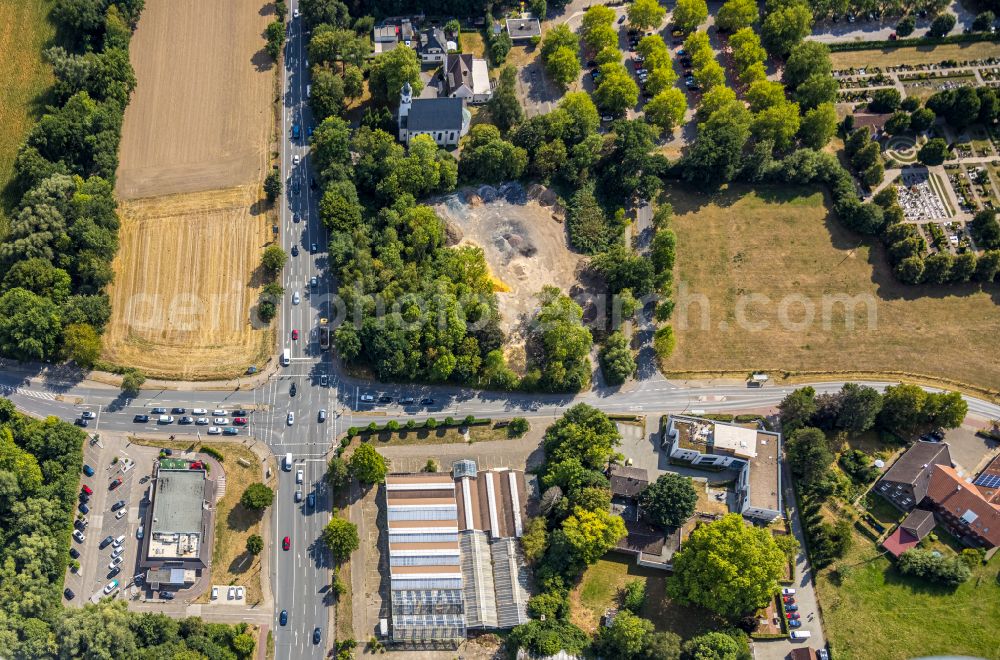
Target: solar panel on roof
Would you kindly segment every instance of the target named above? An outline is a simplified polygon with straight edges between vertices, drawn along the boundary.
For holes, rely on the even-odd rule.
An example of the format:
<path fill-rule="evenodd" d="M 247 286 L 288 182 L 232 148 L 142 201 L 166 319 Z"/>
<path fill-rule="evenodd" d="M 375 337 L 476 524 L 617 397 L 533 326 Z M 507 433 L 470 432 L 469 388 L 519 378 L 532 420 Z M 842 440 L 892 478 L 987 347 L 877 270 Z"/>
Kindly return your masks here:
<path fill-rule="evenodd" d="M 982 474 L 974 482 L 975 485 L 984 487 L 985 488 L 995 488 L 1000 487 L 1000 475 L 994 474 Z"/>

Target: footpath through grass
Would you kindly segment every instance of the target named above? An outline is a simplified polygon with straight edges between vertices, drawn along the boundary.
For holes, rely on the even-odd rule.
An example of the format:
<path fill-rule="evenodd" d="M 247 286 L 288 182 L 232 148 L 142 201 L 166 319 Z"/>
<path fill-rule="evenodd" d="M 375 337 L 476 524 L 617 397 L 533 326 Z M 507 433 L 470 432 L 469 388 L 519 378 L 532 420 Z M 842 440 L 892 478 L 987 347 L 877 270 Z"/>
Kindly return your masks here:
<path fill-rule="evenodd" d="M 16 202 L 7 189 L 12 174 L 14 158 L 29 128 L 40 115 L 46 101 L 45 94 L 54 81 L 50 66 L 43 61 L 42 51 L 49 46 L 54 36 L 54 26 L 46 19 L 53 4 L 53 0 L 0 0 L 0 96 L 0 238 L 6 234 L 8 227 L 7 212 Z"/>
<path fill-rule="evenodd" d="M 817 583 L 827 635 L 838 660 L 866 660 L 872 658 L 890 660 L 937 655 L 1000 658 L 1000 636 L 996 623 L 1000 618 L 1000 583 L 998 579 L 999 560 L 996 556 L 988 564 L 974 567 L 972 579 L 953 590 L 901 575 L 870 541 L 855 533 L 852 549 L 847 556 L 830 568 L 819 572 Z"/>

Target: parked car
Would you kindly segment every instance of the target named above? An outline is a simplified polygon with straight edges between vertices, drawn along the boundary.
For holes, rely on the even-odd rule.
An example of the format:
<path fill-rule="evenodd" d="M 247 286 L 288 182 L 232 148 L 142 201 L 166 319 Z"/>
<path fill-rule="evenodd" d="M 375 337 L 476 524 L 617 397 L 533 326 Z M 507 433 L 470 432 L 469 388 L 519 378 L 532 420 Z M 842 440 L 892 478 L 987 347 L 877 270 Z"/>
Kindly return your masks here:
<path fill-rule="evenodd" d="M 199 415 L 203 415 L 207 414 L 207 410 L 202 408 L 194 408 L 191 412 L 192 414 L 197 416 Z"/>
<path fill-rule="evenodd" d="M 84 493 L 89 496 L 93 494 L 92 490 L 88 485 L 84 484 L 81 488 L 81 492 Z"/>
<path fill-rule="evenodd" d="M 244 597 L 245 591 L 243 586 L 237 586 L 237 590 L 236 597 L 238 599 L 243 599 Z"/>
<path fill-rule="evenodd" d="M 784 595 L 794 595 L 797 591 L 793 588 L 782 588 L 781 593 Z"/>
<path fill-rule="evenodd" d="M 318 245 L 315 243 L 311 243 L 310 246 L 310 252 L 314 254 L 318 252 Z"/>
<path fill-rule="evenodd" d="M 138 414 L 134 416 L 133 421 L 135 423 L 147 423 L 149 420 L 149 416 L 144 414 Z"/>
<path fill-rule="evenodd" d="M 73 530 L 73 536 L 76 541 L 80 543 L 84 543 L 86 536 L 79 530 Z"/>
<path fill-rule="evenodd" d="M 302 491 L 300 490 L 296 490 L 294 494 L 294 501 L 297 503 L 302 501 L 303 497 Z"/>
<path fill-rule="evenodd" d="M 114 537 L 109 535 L 103 539 L 99 545 L 99 549 L 103 549 L 110 545 L 114 542 Z"/>
<path fill-rule="evenodd" d="M 81 556 L 79 552 L 76 548 L 71 547 L 69 551 L 70 556 L 74 559 L 78 559 Z"/>
<path fill-rule="evenodd" d="M 227 425 L 228 423 L 228 418 L 224 417 L 215 417 L 212 422 L 216 425 Z"/>
<path fill-rule="evenodd" d="M 413 405 L 415 402 L 415 398 L 408 396 L 406 396 L 399 399 L 399 403 L 404 406 Z"/>
<path fill-rule="evenodd" d="M 198 425 L 209 425 L 211 420 L 207 417 L 200 417 L 196 419 L 195 424 Z"/>
<path fill-rule="evenodd" d="M 183 416 L 179 421 L 179 423 L 185 425 L 192 424 L 196 421 L 193 417 L 187 416 Z"/>
<path fill-rule="evenodd" d="M 88 419 L 78 418 L 74 420 L 74 424 L 78 426 L 86 428 L 89 424 Z"/>
<path fill-rule="evenodd" d="M 125 535 L 124 534 L 119 536 L 113 541 L 113 546 L 116 548 L 122 547 L 124 543 L 125 539 Z"/>
<path fill-rule="evenodd" d="M 70 588 L 66 588 L 65 590 L 64 588 L 64 596 L 67 600 L 71 600 L 75 598 L 75 594 Z"/>
<path fill-rule="evenodd" d="M 87 464 L 83 464 L 83 471 L 85 475 L 89 477 L 93 477 L 95 473 L 95 472 L 92 467 Z"/>
<path fill-rule="evenodd" d="M 231 436 L 238 435 L 239 431 L 236 427 L 228 426 L 223 429 L 223 434 Z"/>
<path fill-rule="evenodd" d="M 78 506 L 79 511 L 84 515 L 88 514 L 90 510 L 88 504 L 84 501 L 85 502 L 81 502 Z"/>
<path fill-rule="evenodd" d="M 829 655 L 827 649 L 821 648 L 816 651 L 818 660 L 829 660 Z"/>
<path fill-rule="evenodd" d="M 372 403 L 376 400 L 374 394 L 362 394 L 360 397 L 360 401 L 363 403 Z"/>
<path fill-rule="evenodd" d="M 318 279 L 315 275 L 310 278 L 310 287 L 315 289 L 318 285 Z"/>
<path fill-rule="evenodd" d="M 241 425 L 245 425 L 249 422 L 248 421 L 246 417 L 234 417 L 232 421 L 234 423 L 232 424 Z"/>
<path fill-rule="evenodd" d="M 797 612 L 787 612 L 786 614 L 786 618 L 790 620 L 794 619 L 798 619 L 801 618 L 799 613 Z"/>
<path fill-rule="evenodd" d="M 117 580 L 113 580 L 108 583 L 104 589 L 104 594 L 109 594 L 113 591 L 119 587 L 119 583 Z"/>
<path fill-rule="evenodd" d="M 172 592 L 160 590 L 160 595 L 161 599 L 166 600 L 173 600 L 175 596 L 176 595 Z"/>
<path fill-rule="evenodd" d="M 250 414 L 248 410 L 244 409 L 237 409 L 232 411 L 232 415 L 238 417 L 246 417 Z"/>
<path fill-rule="evenodd" d="M 120 520 L 122 518 L 126 515 L 128 511 L 127 508 L 122 508 L 117 512 L 115 516 L 116 520 Z"/>
<path fill-rule="evenodd" d="M 215 426 L 211 426 L 207 429 L 207 433 L 210 435 L 218 435 L 222 433 L 222 428 L 220 427 Z"/>
<path fill-rule="evenodd" d="M 111 511 L 116 511 L 120 509 L 126 505 L 126 504 L 125 500 L 120 500 L 111 505 Z"/>
<path fill-rule="evenodd" d="M 156 415 L 166 414 L 168 410 L 164 407 L 156 407 L 152 409 L 151 414 Z"/>
<path fill-rule="evenodd" d="M 111 482 L 109 486 L 109 490 L 113 490 L 119 487 L 123 482 L 122 478 L 118 476 L 115 480 Z"/>
<path fill-rule="evenodd" d="M 429 397 L 425 397 L 420 400 L 420 404 L 424 406 L 431 406 L 435 404 L 435 400 L 434 399 Z"/>
<path fill-rule="evenodd" d="M 309 493 L 307 497 L 307 506 L 311 508 L 315 507 L 315 493 Z"/>
<path fill-rule="evenodd" d="M 234 586 L 230 586 L 227 591 L 227 599 L 230 600 L 234 599 L 235 597 L 236 590 Z"/>
<path fill-rule="evenodd" d="M 118 575 L 121 571 L 121 567 L 119 566 L 114 566 L 114 567 L 110 569 L 107 575 L 108 579 L 112 578 Z"/>
<path fill-rule="evenodd" d="M 811 633 L 808 631 L 792 631 L 790 634 L 791 639 L 795 640 L 806 639 L 810 637 Z"/>
<path fill-rule="evenodd" d="M 113 569 L 123 563 L 123 557 L 119 556 L 113 558 L 109 565 L 109 569 Z"/>
<path fill-rule="evenodd" d="M 89 523 L 87 518 L 77 518 L 74 522 L 74 528 L 81 531 L 85 531 Z M 74 550 L 71 549 L 71 556 Z"/>
<path fill-rule="evenodd" d="M 789 604 L 785 606 L 786 613 L 787 612 L 794 612 L 798 610 L 798 606 L 795 604 Z"/>
<path fill-rule="evenodd" d="M 789 620 L 787 625 L 791 628 L 797 628 L 801 627 L 802 623 L 800 620 Z"/>
<path fill-rule="evenodd" d="M 211 597 L 212 601 L 217 599 L 219 594 L 219 590 L 218 586 L 213 586 L 211 592 Z"/>
<path fill-rule="evenodd" d="M 144 534 L 144 527 L 140 525 L 136 531 L 136 537 L 139 541 L 143 538 Z"/>
<path fill-rule="evenodd" d="M 303 470 L 297 470 L 296 475 L 296 483 L 300 484 L 303 483 L 304 477 Z"/>
<path fill-rule="evenodd" d="M 171 414 L 179 415 L 183 415 L 186 414 L 186 409 L 182 407 L 175 407 L 171 409 Z"/>

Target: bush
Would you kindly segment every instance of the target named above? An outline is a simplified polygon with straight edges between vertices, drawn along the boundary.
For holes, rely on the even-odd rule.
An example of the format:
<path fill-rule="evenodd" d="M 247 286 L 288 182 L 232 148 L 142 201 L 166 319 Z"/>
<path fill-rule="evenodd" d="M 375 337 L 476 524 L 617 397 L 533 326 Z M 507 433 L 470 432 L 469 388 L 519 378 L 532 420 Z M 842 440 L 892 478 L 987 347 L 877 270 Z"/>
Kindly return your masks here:
<path fill-rule="evenodd" d="M 467 415 L 463 420 L 463 425 L 465 426 L 469 426 L 473 425 L 476 421 L 476 419 L 474 415 Z"/>
<path fill-rule="evenodd" d="M 618 597 L 619 602 L 622 607 L 631 611 L 636 614 L 639 614 L 645 602 L 646 596 L 646 586 L 643 580 L 638 579 L 628 581 L 619 592 Z"/>
<path fill-rule="evenodd" d="M 675 347 L 676 341 L 672 327 L 668 325 L 658 328 L 654 335 L 654 349 L 658 358 L 663 359 L 669 358 Z"/>
<path fill-rule="evenodd" d="M 507 427 L 507 432 L 510 437 L 522 437 L 530 428 L 529 422 L 523 417 L 516 417 L 511 419 Z"/>
<path fill-rule="evenodd" d="M 448 427 L 454 426 L 456 425 L 456 421 L 454 417 L 450 416 L 448 416 L 444 421 L 444 425 Z"/>
<path fill-rule="evenodd" d="M 424 424 L 425 428 L 430 429 L 435 429 L 438 424 L 437 420 L 433 418 L 428 418 Z"/>
<path fill-rule="evenodd" d="M 199 451 L 212 457 L 221 463 L 224 461 L 224 456 L 221 452 L 214 448 L 210 446 L 202 446 Z"/>
<path fill-rule="evenodd" d="M 957 586 L 971 578 L 971 572 L 967 564 L 958 556 L 948 557 L 941 555 L 935 555 L 933 552 L 919 549 L 912 549 L 903 553 L 900 557 L 897 566 L 901 573 L 950 586 Z"/>

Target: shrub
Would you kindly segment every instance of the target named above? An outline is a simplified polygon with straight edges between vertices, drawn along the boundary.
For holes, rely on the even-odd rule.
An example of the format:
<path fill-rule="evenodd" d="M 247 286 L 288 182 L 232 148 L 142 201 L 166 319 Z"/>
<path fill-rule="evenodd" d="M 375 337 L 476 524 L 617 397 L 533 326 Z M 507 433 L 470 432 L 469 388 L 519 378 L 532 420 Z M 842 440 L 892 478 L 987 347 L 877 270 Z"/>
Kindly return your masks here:
<path fill-rule="evenodd" d="M 473 425 L 476 421 L 476 419 L 474 415 L 469 415 L 465 417 L 463 421 L 463 425 L 468 426 Z"/>
<path fill-rule="evenodd" d="M 449 427 L 454 426 L 456 425 L 456 421 L 454 417 L 450 416 L 448 416 L 444 421 L 444 425 Z"/>
<path fill-rule="evenodd" d="M 530 428 L 529 422 L 523 417 L 516 417 L 511 419 L 507 427 L 507 432 L 510 437 L 522 437 Z"/>
<path fill-rule="evenodd" d="M 400 427 L 399 421 L 394 420 L 390 420 L 385 424 L 385 429 L 389 431 L 398 431 Z"/>
<path fill-rule="evenodd" d="M 956 586 L 968 580 L 971 576 L 971 572 L 967 564 L 958 556 L 948 557 L 929 551 L 918 549 L 911 549 L 901 555 L 897 566 L 901 573 L 950 586 Z"/>
<path fill-rule="evenodd" d="M 200 450 L 203 453 L 208 455 L 212 457 L 221 463 L 224 461 L 224 456 L 221 452 L 214 448 L 210 446 L 202 446 Z"/>
<path fill-rule="evenodd" d="M 424 424 L 425 428 L 430 429 L 435 429 L 438 424 L 437 420 L 433 418 L 428 418 Z"/>
<path fill-rule="evenodd" d="M 646 586 L 643 580 L 638 579 L 628 581 L 619 592 L 618 597 L 620 605 L 636 614 L 639 614 L 645 602 L 646 596 Z"/>

